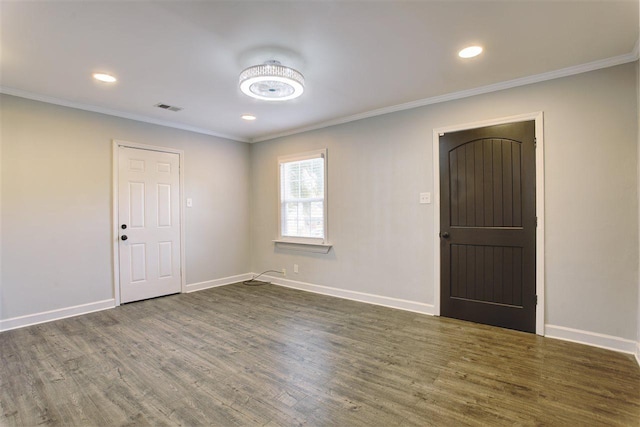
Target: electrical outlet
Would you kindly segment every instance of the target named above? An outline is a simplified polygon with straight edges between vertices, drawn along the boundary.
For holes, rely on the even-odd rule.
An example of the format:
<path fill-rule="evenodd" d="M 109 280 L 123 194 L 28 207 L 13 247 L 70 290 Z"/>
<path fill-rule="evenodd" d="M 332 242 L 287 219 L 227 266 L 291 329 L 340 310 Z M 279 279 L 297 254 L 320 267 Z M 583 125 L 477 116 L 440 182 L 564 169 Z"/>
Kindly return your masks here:
<path fill-rule="evenodd" d="M 420 204 L 430 204 L 431 202 L 431 193 L 427 192 L 423 193 L 420 193 L 420 197 L 419 200 Z"/>
<path fill-rule="evenodd" d="M 283 276 L 286 276 L 286 269 L 284 268 L 282 268 L 282 272 Z"/>
<path fill-rule="evenodd" d="M 294 264 L 294 273 L 299 273 L 298 264 Z"/>

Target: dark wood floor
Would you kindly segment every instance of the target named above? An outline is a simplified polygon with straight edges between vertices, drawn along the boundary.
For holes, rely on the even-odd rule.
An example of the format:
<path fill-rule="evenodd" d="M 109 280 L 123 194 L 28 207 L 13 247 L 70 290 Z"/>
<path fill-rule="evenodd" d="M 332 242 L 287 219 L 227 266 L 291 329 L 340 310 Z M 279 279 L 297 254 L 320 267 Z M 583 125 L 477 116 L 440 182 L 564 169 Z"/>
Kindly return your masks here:
<path fill-rule="evenodd" d="M 135 303 L 114 309 L 2 333 L 0 337 L 0 425 L 140 425 L 391 426 L 532 425 L 640 425 L 640 370 L 631 356 L 523 333 L 385 308 L 272 286 L 248 287 L 239 284 Z"/>

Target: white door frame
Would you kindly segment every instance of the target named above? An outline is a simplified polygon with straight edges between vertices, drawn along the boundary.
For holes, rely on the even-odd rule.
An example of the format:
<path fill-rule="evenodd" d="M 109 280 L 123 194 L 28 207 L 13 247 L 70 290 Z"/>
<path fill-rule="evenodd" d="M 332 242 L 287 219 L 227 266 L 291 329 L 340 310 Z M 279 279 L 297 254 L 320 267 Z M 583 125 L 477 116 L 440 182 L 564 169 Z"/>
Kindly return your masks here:
<path fill-rule="evenodd" d="M 439 231 L 440 227 L 440 190 L 439 139 L 441 135 L 445 133 L 510 123 L 535 120 L 535 129 L 536 147 L 535 151 L 536 171 L 536 215 L 537 219 L 536 238 L 536 292 L 537 296 L 536 317 L 536 334 L 544 336 L 545 314 L 545 274 L 544 227 L 545 223 L 544 208 L 544 152 L 543 111 L 531 113 L 439 128 L 433 130 L 433 160 L 434 182 L 434 256 L 435 260 L 434 271 L 434 314 L 440 316 L 441 278 L 441 260 Z"/>
<path fill-rule="evenodd" d="M 184 208 L 184 151 L 170 148 L 136 143 L 113 139 L 112 144 L 113 171 L 112 226 L 113 268 L 114 281 L 113 285 L 115 304 L 117 306 L 121 305 L 120 288 L 119 245 L 119 218 L 118 214 L 119 194 L 118 190 L 119 186 L 119 148 L 124 147 L 176 154 L 179 156 L 179 187 L 180 195 L 179 199 L 180 209 L 180 271 L 181 293 L 186 293 L 185 254 L 185 231 Z"/>

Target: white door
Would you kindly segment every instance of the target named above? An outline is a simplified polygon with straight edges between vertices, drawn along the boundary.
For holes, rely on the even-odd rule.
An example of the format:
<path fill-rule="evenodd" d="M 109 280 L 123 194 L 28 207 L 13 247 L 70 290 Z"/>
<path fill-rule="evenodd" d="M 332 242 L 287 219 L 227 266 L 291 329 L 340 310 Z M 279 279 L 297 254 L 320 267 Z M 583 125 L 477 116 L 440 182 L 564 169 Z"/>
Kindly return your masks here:
<path fill-rule="evenodd" d="M 119 169 L 118 210 L 120 289 L 122 303 L 181 292 L 180 235 L 179 154 L 124 147 L 120 146 L 119 151 Z"/>

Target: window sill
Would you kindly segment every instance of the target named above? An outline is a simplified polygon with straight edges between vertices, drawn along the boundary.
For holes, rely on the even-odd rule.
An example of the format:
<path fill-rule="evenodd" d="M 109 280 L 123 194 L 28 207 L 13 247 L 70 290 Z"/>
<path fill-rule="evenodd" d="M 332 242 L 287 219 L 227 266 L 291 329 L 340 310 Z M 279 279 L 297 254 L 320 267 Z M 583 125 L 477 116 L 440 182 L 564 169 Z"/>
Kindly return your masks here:
<path fill-rule="evenodd" d="M 275 246 L 283 249 L 307 252 L 327 254 L 333 246 L 331 244 L 321 243 L 298 242 L 294 241 L 282 240 L 273 240 Z"/>

